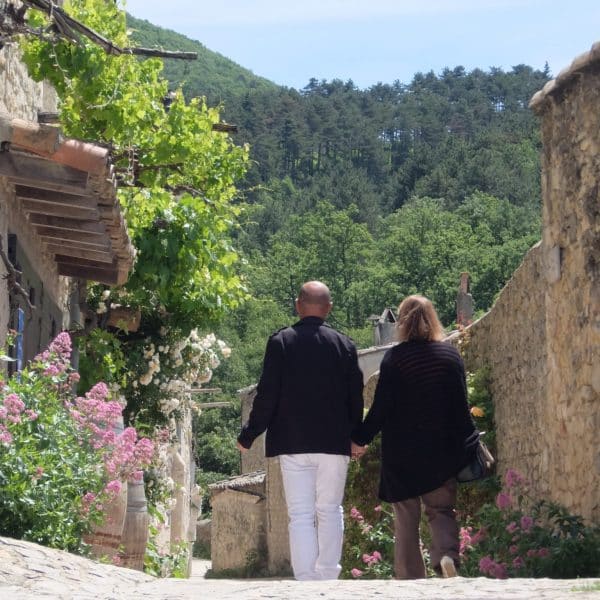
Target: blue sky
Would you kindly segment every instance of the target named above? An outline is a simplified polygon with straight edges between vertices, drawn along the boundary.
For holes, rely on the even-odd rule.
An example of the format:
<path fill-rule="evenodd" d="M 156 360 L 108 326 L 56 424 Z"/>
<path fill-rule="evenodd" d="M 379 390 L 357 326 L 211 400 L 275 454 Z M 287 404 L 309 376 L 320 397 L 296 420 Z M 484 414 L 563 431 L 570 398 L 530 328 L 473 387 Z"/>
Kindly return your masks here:
<path fill-rule="evenodd" d="M 125 8 L 135 16 L 183 34 L 222 54 L 254 72 L 279 84 L 299 88 L 304 87 L 310 78 L 351 80 L 362 89 L 378 82 L 391 83 L 396 80 L 408 84 L 415 72 L 432 70 L 438 74 L 446 67 L 463 66 L 467 69 L 498 67 L 508 70 L 514 65 L 522 63 L 541 69 L 547 61 L 553 76 L 600 38 L 600 0 L 305 0 L 291 2 L 284 0 L 127 0 Z"/>

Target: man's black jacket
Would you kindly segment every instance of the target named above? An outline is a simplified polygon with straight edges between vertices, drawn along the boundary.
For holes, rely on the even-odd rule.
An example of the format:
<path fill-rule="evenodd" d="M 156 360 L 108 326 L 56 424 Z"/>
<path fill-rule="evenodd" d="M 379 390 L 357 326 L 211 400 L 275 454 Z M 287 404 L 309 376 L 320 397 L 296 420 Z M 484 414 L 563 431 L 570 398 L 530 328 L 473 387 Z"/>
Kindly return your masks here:
<path fill-rule="evenodd" d="M 358 364 L 356 348 L 350 339 L 336 331 L 318 317 L 306 317 L 294 325 L 277 332 L 270 337 L 267 345 L 262 373 L 248 422 L 243 428 L 238 440 L 242 446 L 249 448 L 257 437 L 266 430 L 266 456 L 302 453 L 321 453 L 350 455 L 350 432 L 362 422 L 363 406 L 362 390 L 363 380 Z"/>

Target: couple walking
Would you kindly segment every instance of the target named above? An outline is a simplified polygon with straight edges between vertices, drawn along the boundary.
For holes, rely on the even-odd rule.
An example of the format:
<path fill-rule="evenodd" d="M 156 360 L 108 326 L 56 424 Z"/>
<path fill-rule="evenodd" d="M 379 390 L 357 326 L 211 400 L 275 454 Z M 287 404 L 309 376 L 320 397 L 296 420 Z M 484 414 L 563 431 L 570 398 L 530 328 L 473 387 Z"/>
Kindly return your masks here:
<path fill-rule="evenodd" d="M 273 334 L 268 341 L 261 376 L 250 415 L 238 438 L 238 448 L 243 452 L 250 448 L 254 440 L 266 430 L 266 456 L 279 456 L 288 514 L 291 561 L 296 580 L 335 579 L 339 576 L 343 536 L 343 495 L 350 456 L 360 458 L 375 435 L 382 431 L 382 460 L 379 497 L 393 505 L 395 520 L 395 576 L 403 580 L 426 577 L 419 539 L 420 510 L 423 502 L 432 534 L 430 553 L 432 567 L 443 576 L 455 576 L 459 557 L 458 527 L 455 519 L 456 481 L 453 475 L 468 462 L 463 440 L 475 429 L 467 406 L 464 367 L 459 354 L 450 344 L 442 343 L 443 330 L 431 302 L 422 296 L 410 296 L 400 304 L 397 323 L 399 344 L 385 352 L 373 404 L 363 423 L 363 380 L 353 342 L 324 322 L 333 307 L 328 287 L 319 281 L 310 281 L 303 285 L 295 302 L 300 321 Z"/>

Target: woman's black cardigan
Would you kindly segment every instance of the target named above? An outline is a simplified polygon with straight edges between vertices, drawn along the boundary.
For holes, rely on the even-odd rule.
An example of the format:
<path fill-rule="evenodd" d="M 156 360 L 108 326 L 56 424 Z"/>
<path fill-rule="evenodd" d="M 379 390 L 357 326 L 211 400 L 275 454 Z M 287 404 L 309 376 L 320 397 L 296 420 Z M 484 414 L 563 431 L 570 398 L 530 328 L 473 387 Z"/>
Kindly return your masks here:
<path fill-rule="evenodd" d="M 394 502 L 415 497 L 438 488 L 468 462 L 470 456 L 464 445 L 465 438 L 475 430 L 468 406 L 464 365 L 459 353 L 451 344 L 443 342 L 409 341 L 400 344 L 387 351 L 382 361 L 373 404 L 364 422 L 353 433 L 352 440 L 360 446 L 370 443 L 378 432 L 382 433 L 382 458 L 379 496 L 383 501 Z"/>

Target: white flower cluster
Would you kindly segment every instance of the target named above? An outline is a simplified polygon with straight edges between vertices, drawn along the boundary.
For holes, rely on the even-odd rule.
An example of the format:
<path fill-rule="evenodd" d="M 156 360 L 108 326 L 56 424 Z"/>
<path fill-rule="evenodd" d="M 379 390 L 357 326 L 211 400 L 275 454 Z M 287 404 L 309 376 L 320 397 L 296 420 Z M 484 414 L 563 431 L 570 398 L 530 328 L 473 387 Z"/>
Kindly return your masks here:
<path fill-rule="evenodd" d="M 154 375 L 160 372 L 161 369 L 160 364 L 160 358 L 159 353 L 155 351 L 155 347 L 152 342 L 149 347 L 145 349 L 143 357 L 148 360 L 147 367 L 147 371 L 139 378 L 139 383 L 145 386 L 150 384 L 154 379 Z"/>
<path fill-rule="evenodd" d="M 164 396 L 160 402 L 160 410 L 166 416 L 171 416 L 173 412 L 181 408 L 180 403 L 192 387 L 208 383 L 212 378 L 213 370 L 219 366 L 222 358 L 229 358 L 231 350 L 224 341 L 217 339 L 213 332 L 201 338 L 196 328 L 185 338 L 168 339 L 169 333 L 167 329 L 161 328 L 161 336 L 165 339 L 165 343 L 157 346 L 148 339 L 143 351 L 143 357 L 146 362 L 146 371 L 132 384 L 135 389 L 139 385 L 146 386 L 152 383 L 158 387 Z"/>

